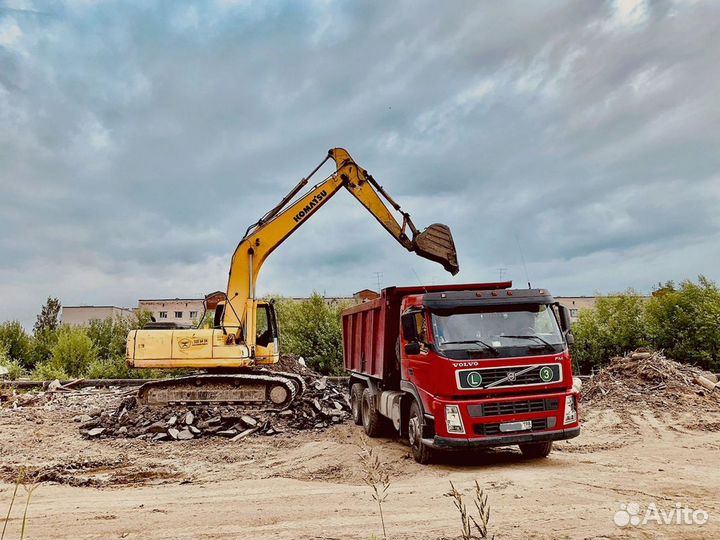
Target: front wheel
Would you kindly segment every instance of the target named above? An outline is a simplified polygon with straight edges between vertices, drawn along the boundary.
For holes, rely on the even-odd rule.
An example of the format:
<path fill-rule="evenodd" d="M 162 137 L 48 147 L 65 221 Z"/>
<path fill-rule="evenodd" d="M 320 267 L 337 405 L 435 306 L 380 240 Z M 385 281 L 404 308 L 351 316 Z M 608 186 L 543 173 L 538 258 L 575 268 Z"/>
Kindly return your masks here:
<path fill-rule="evenodd" d="M 424 428 L 425 426 L 424 417 L 417 401 L 413 400 L 409 411 L 408 430 L 408 437 L 413 457 L 415 461 L 421 464 L 426 464 L 430 462 L 432 458 L 432 449 L 422 442 Z"/>
<path fill-rule="evenodd" d="M 542 458 L 547 457 L 550 453 L 552 449 L 552 441 L 548 441 L 544 442 L 536 443 L 531 443 L 519 444 L 520 449 L 524 457 L 529 458 Z"/>

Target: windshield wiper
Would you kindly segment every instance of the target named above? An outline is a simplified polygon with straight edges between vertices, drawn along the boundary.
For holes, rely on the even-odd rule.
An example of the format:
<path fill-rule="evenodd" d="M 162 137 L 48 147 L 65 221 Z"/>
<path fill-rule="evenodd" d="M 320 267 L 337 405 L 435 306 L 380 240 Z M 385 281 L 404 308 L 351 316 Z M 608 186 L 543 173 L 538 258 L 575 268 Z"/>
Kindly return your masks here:
<path fill-rule="evenodd" d="M 515 338 L 520 339 L 535 339 L 541 342 L 545 346 L 554 349 L 555 347 L 550 343 L 538 335 L 533 334 L 531 335 L 504 335 L 499 337 Z"/>
<path fill-rule="evenodd" d="M 500 356 L 500 351 L 496 348 L 489 344 L 479 339 L 473 340 L 451 341 L 447 341 L 442 344 L 443 346 L 449 344 L 477 344 L 483 346 L 497 356 Z"/>

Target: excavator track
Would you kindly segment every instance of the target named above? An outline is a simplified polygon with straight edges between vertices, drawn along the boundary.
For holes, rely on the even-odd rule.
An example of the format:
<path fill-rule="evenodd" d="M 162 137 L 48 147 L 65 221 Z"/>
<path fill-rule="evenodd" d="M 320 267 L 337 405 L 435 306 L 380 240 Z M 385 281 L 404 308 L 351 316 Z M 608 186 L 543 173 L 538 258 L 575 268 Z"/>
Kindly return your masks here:
<path fill-rule="evenodd" d="M 188 405 L 240 405 L 258 409 L 282 410 L 288 407 L 299 394 L 297 381 L 282 374 L 254 374 L 200 375 L 155 381 L 143 384 L 138 391 L 137 399 L 140 404 L 150 406 L 161 406 L 177 404 Z M 304 391 L 304 382 L 299 387 Z"/>

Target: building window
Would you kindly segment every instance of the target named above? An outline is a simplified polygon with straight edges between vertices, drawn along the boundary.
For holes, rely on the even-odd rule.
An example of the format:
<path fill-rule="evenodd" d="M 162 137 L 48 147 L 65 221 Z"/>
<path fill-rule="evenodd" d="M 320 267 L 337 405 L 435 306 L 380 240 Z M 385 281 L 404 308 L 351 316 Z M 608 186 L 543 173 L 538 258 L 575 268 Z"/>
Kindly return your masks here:
<path fill-rule="evenodd" d="M 198 313 L 197 311 L 190 311 L 190 318 L 193 319 L 197 319 Z"/>
<path fill-rule="evenodd" d="M 175 318 L 182 318 L 183 316 L 183 312 L 181 311 L 175 311 Z"/>
<path fill-rule="evenodd" d="M 159 318 L 164 319 L 165 319 L 169 316 L 168 315 L 167 311 L 160 311 L 159 314 Z"/>

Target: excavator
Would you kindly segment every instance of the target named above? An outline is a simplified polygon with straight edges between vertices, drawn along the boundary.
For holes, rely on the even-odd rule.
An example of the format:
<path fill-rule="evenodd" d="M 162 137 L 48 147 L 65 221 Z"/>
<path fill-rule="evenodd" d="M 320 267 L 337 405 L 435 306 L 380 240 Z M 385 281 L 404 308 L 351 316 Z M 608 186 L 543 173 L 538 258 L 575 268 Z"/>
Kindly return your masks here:
<path fill-rule="evenodd" d="M 367 171 L 358 166 L 345 149 L 335 147 L 308 176 L 302 179 L 279 203 L 248 228 L 233 254 L 226 291 L 214 304 L 206 301 L 206 311 L 214 309 L 214 328 L 184 328 L 163 322 L 150 323 L 140 330 L 132 330 L 127 337 L 127 363 L 132 368 L 165 368 L 203 370 L 201 374 L 148 382 L 138 390 L 138 402 L 150 406 L 177 404 L 237 404 L 268 410 L 282 410 L 304 391 L 303 378 L 295 374 L 269 370 L 263 366 L 279 363 L 278 324 L 273 302 L 256 297 L 256 284 L 261 267 L 271 253 L 337 193 L 343 188 L 350 192 L 404 248 L 422 257 L 439 263 L 454 276 L 459 270 L 455 246 L 449 227 L 434 223 L 420 233 L 410 218 Z M 312 177 L 329 160 L 335 161 L 335 172 L 298 196 Z M 402 222 L 398 221 L 383 199 L 401 216 Z"/>

